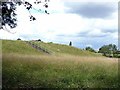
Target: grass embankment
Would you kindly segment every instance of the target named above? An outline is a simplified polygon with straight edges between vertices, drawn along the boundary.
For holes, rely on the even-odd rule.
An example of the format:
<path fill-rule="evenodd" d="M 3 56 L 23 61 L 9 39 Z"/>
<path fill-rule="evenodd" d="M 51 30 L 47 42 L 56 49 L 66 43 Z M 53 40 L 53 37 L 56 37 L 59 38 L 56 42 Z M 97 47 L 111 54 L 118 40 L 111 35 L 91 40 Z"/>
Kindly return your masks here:
<path fill-rule="evenodd" d="M 2 40 L 2 50 L 3 54 L 8 53 L 22 54 L 25 54 L 32 55 L 30 54 L 34 55 L 32 54 L 36 55 L 37 53 L 37 55 L 42 54 L 46 54 L 44 53 L 39 51 L 33 48 L 24 41 L 12 40 Z"/>
<path fill-rule="evenodd" d="M 42 87 L 51 88 L 109 88 L 114 87 L 114 88 L 118 87 L 118 60 L 113 58 L 100 57 L 92 55 L 88 57 L 86 53 L 86 55 L 81 55 L 81 56 L 73 54 L 66 54 L 70 52 L 66 49 L 74 48 L 73 47 L 65 46 L 66 47 L 59 45 L 58 48 L 56 44 L 55 43 L 52 47 L 52 43 L 50 46 L 49 44 L 45 46 L 43 45 L 45 47 L 51 47 L 48 49 L 55 53 L 58 51 L 54 51 L 59 48 L 61 52 L 55 55 L 44 55 L 40 53 L 36 50 L 32 48 L 29 47 L 29 45 L 26 47 L 26 43 L 22 41 L 3 41 L 3 87 L 39 87 L 44 88 Z M 21 48 L 19 48 L 23 50 L 19 51 L 18 47 L 22 47 Z M 11 47 L 6 47 L 10 45 L 11 43 Z M 17 47 L 12 47 L 12 45 L 14 45 Z M 66 50 L 65 54 L 63 51 L 64 50 Z M 73 51 L 74 53 L 79 51 Z M 24 44 L 26 48 L 24 48 Z M 64 49 L 62 50 L 62 46 Z M 9 48 L 9 50 L 5 49 Z M 23 53 L 25 54 L 21 54 L 21 52 Z M 52 49 L 57 48 L 54 50 Z M 46 43 L 41 43 L 44 44 Z M 30 49 L 25 49 L 28 48 Z"/>
<path fill-rule="evenodd" d="M 91 52 L 85 50 L 79 49 L 75 47 L 61 44 L 49 43 L 41 42 L 33 41 L 29 41 L 32 43 L 43 48 L 44 48 L 50 52 L 55 55 L 62 55 L 66 54 L 69 55 L 73 55 L 86 56 L 102 56 L 100 54 Z"/>

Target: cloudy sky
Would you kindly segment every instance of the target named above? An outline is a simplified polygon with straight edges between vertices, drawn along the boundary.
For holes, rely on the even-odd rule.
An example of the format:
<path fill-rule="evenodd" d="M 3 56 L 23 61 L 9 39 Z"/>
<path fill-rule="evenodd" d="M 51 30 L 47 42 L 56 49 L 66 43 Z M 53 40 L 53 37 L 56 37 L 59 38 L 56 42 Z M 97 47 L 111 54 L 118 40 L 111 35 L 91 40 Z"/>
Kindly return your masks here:
<path fill-rule="evenodd" d="M 118 43 L 118 0 L 50 0 L 48 11 L 50 14 L 48 15 L 44 13 L 43 12 L 43 11 L 36 11 L 40 9 L 44 10 L 44 8 L 40 5 L 33 5 L 36 10 L 34 9 L 31 10 L 32 15 L 35 16 L 37 20 L 33 22 L 32 23 L 29 19 L 29 13 L 25 8 L 24 6 L 19 6 L 16 11 L 17 15 L 18 22 L 18 26 L 14 29 L 10 30 L 15 34 L 12 34 L 6 31 L 0 30 L 0 38 L 3 39 L 15 39 L 20 38 L 23 40 L 33 40 L 40 39 L 46 42 L 51 42 L 65 44 L 69 44 L 70 41 L 72 41 L 74 47 L 85 48 L 86 46 L 90 46 L 97 50 L 103 45 L 112 43 L 117 45 Z M 33 4 L 33 0 L 26 0 L 31 2 Z"/>

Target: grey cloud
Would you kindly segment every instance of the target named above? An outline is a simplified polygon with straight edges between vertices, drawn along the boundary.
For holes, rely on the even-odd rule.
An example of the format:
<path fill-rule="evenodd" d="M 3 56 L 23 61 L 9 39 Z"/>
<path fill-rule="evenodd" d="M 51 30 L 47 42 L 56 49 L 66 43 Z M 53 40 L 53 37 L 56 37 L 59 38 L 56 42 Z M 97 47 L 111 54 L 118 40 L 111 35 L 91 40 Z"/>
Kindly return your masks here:
<path fill-rule="evenodd" d="M 101 29 L 101 33 L 99 34 L 97 34 L 91 33 L 92 30 L 83 31 L 72 35 L 58 34 L 57 37 L 84 37 L 82 38 L 86 37 L 93 38 L 93 37 L 96 38 L 102 38 L 103 36 L 103 38 L 108 36 L 113 33 L 118 32 L 117 29 Z"/>
<path fill-rule="evenodd" d="M 76 37 L 76 35 L 75 34 L 71 35 L 59 34 L 58 33 L 57 37 Z"/>
<path fill-rule="evenodd" d="M 93 35 L 88 33 L 91 33 L 86 31 L 85 32 L 81 32 L 73 35 L 67 35 L 61 34 L 56 36 L 61 37 L 77 37 L 75 38 L 80 37 L 81 37 L 85 38 L 83 37 L 87 38 L 86 37 L 90 38 L 94 37 L 97 38 L 101 37 L 99 38 L 104 37 L 108 36 L 109 35 L 104 33 L 100 34 L 96 35 L 96 34 Z"/>
<path fill-rule="evenodd" d="M 61 34 L 56 35 L 59 37 L 63 37 L 67 35 Z"/>
<path fill-rule="evenodd" d="M 103 34 L 93 35 L 89 34 L 89 32 L 85 34 L 81 33 L 79 33 L 75 36 L 78 37 L 84 37 L 93 38 L 91 37 L 97 38 L 106 37 L 107 35 L 108 34 Z"/>
<path fill-rule="evenodd" d="M 103 29 L 102 32 L 105 33 L 114 33 L 119 31 L 116 29 Z"/>
<path fill-rule="evenodd" d="M 90 33 L 92 30 L 87 31 L 78 33 L 76 36 L 81 37 L 93 37 L 98 38 L 96 37 L 100 38 L 98 37 L 102 38 L 100 37 L 106 37 L 113 33 L 118 32 L 118 30 L 116 29 L 101 29 L 101 33 L 99 34 L 92 34 Z"/>
<path fill-rule="evenodd" d="M 36 39 L 40 39 L 41 38 L 39 34 L 22 34 L 24 35 L 20 35 L 19 37 L 24 39 L 27 40 Z"/>
<path fill-rule="evenodd" d="M 63 4 L 66 4 L 64 5 L 70 9 L 66 9 L 66 12 L 69 13 L 73 13 L 78 14 L 84 17 L 91 18 L 105 18 L 109 16 L 118 9 L 116 7 L 117 5 L 115 7 L 115 3 L 109 3 L 111 2 L 105 3 L 101 2 L 103 3 L 101 3 L 87 2 L 89 3 L 85 2 L 87 3 L 77 2 L 66 2 Z"/>

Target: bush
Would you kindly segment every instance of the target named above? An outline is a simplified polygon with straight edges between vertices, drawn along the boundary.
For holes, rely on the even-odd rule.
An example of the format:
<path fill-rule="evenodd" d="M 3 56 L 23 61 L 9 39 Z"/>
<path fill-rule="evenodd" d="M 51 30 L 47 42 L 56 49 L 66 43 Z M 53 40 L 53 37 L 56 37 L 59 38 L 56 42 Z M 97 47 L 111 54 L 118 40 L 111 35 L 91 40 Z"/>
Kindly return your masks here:
<path fill-rule="evenodd" d="M 89 47 L 86 47 L 85 50 L 87 50 L 91 52 L 95 52 L 96 54 L 96 52 L 93 48 Z"/>
<path fill-rule="evenodd" d="M 17 40 L 21 40 L 19 37 Z"/>
<path fill-rule="evenodd" d="M 41 39 L 36 40 L 39 41 L 41 41 Z"/>

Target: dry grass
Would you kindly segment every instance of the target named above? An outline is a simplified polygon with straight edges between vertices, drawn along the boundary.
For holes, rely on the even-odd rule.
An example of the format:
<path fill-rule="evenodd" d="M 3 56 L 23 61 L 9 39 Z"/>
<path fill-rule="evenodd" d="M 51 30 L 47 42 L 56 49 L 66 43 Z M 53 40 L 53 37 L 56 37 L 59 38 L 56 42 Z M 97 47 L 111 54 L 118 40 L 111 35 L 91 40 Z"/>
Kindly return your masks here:
<path fill-rule="evenodd" d="M 49 87 L 55 88 L 57 87 L 62 88 L 60 87 L 69 88 L 94 88 L 117 87 L 118 85 L 118 65 L 118 61 L 117 59 L 101 57 L 91 57 L 67 55 L 52 56 L 50 55 L 30 55 L 10 54 L 4 54 L 3 57 L 3 85 L 5 86 L 16 87 L 20 86 L 34 87 L 46 87 L 51 88 Z M 9 81 L 13 80 L 12 81 L 12 82 Z"/>

